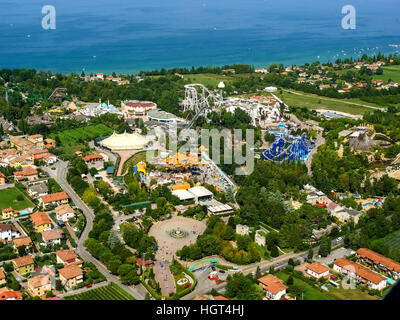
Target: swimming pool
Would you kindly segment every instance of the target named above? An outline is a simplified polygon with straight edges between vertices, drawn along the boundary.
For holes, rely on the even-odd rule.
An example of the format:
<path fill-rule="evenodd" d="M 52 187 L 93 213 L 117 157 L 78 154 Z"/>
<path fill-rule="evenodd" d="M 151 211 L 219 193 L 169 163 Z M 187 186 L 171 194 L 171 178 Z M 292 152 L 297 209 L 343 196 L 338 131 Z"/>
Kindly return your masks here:
<path fill-rule="evenodd" d="M 386 279 L 386 280 L 388 283 L 390 285 L 395 283 L 395 281 L 389 278 Z"/>

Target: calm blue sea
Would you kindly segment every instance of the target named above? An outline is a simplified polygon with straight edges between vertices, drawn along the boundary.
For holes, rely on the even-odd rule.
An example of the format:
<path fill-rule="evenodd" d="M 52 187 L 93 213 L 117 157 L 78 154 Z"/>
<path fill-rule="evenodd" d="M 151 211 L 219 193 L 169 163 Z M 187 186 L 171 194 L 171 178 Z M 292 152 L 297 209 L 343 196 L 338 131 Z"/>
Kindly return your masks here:
<path fill-rule="evenodd" d="M 13 0 L 0 0 L 0 68 L 31 67 L 39 69 L 66 72 L 120 72 L 134 73 L 138 71 L 181 66 L 218 65 L 238 63 L 252 64 L 257 67 L 267 65 L 272 62 L 291 64 L 317 60 L 334 61 L 338 58 L 375 53 L 379 51 L 387 53 L 397 51 L 388 44 L 400 44 L 400 0 L 206 0 Z M 347 4 L 354 5 L 357 15 L 357 30 L 345 30 L 341 29 L 342 7 Z M 43 5 L 53 5 L 56 9 L 56 30 L 44 30 L 41 26 Z"/>

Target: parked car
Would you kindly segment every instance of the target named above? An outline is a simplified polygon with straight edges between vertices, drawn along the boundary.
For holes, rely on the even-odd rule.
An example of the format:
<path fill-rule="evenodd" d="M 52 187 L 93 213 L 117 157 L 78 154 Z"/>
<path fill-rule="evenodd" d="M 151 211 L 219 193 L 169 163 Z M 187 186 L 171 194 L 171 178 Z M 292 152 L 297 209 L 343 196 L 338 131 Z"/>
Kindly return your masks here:
<path fill-rule="evenodd" d="M 225 273 L 225 271 L 223 270 L 219 270 L 220 273 Z"/>

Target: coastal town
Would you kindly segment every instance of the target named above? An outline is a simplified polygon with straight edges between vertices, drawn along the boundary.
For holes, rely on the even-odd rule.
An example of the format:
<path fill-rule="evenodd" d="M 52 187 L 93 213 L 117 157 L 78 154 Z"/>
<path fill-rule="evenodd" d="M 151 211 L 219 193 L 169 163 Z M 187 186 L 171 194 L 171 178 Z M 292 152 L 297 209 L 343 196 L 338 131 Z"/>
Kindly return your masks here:
<path fill-rule="evenodd" d="M 175 68 L 159 74 L 144 71 L 134 76 L 101 73 L 64 75 L 25 69 L 0 69 L 0 300 L 376 300 L 385 298 L 400 278 L 400 56 L 379 54 L 329 63 L 316 62 L 297 66 L 272 65 L 261 68 L 239 65 L 200 69 Z M 245 162 L 226 161 L 236 153 L 247 157 Z M 250 161 L 255 164 L 252 171 L 248 171 Z M 211 132 L 204 140 L 201 132 Z M 253 141 L 249 140 L 248 130 L 253 133 Z"/>

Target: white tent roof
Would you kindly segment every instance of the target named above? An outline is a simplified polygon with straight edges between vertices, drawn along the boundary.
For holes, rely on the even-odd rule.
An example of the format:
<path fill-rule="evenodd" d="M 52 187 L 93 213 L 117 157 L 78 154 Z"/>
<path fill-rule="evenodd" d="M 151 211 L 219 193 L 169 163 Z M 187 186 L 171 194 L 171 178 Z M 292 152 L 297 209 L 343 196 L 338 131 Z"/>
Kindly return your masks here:
<path fill-rule="evenodd" d="M 115 131 L 112 135 L 101 142 L 102 145 L 112 150 L 136 150 L 143 149 L 146 144 L 147 144 L 148 140 L 145 136 L 135 133 L 129 134 L 125 132 L 122 134 L 116 134 Z"/>

